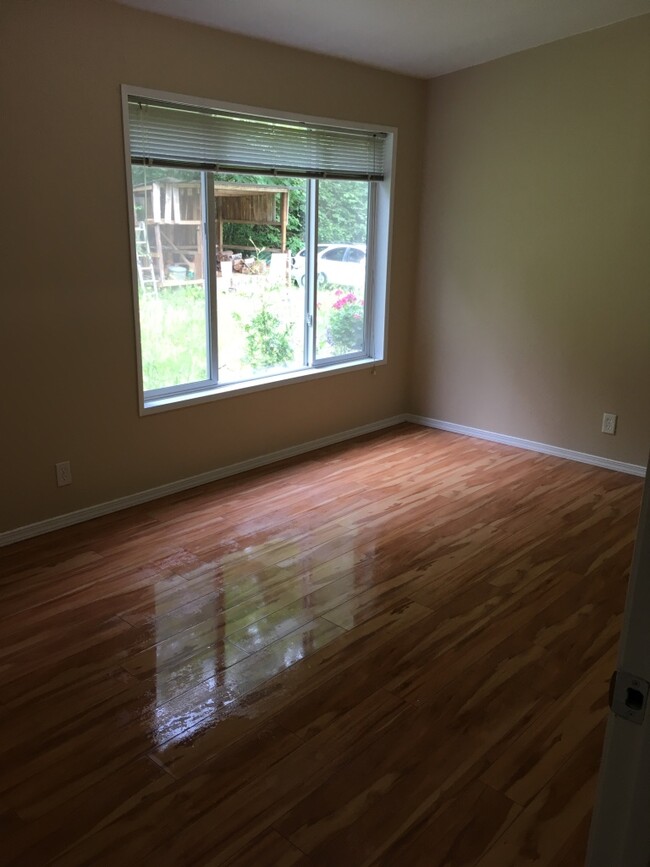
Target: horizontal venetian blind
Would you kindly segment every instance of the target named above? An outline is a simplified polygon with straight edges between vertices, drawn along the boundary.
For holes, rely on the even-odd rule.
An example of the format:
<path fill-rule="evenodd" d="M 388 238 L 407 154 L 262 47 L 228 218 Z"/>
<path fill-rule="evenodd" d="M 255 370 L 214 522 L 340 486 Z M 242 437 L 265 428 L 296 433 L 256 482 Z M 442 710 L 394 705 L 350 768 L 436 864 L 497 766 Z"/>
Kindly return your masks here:
<path fill-rule="evenodd" d="M 381 132 L 320 126 L 294 121 L 288 121 L 150 101 L 137 97 L 129 97 L 129 137 L 132 162 L 136 163 L 249 173 L 257 173 L 326 178 L 380 180 L 384 179 L 386 134 Z"/>

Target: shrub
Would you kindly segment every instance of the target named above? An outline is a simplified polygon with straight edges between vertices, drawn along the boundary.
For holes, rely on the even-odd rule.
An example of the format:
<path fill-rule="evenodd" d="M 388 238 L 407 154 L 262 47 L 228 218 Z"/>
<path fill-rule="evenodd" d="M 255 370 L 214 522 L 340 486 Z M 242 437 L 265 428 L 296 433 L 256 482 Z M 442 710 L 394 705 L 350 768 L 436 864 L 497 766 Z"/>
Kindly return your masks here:
<path fill-rule="evenodd" d="M 274 313 L 263 303 L 261 308 L 250 321 L 243 326 L 246 336 L 246 349 L 245 363 L 249 364 L 253 369 L 262 369 L 279 366 L 285 364 L 293 358 L 293 351 L 290 341 L 292 324 L 283 325 L 279 317 Z"/>
<path fill-rule="evenodd" d="M 337 289 L 335 293 L 337 299 L 332 306 L 328 331 L 328 340 L 337 355 L 360 351 L 363 347 L 364 327 L 364 314 L 363 301 L 358 299 L 351 291 L 344 295 L 343 289 Z"/>

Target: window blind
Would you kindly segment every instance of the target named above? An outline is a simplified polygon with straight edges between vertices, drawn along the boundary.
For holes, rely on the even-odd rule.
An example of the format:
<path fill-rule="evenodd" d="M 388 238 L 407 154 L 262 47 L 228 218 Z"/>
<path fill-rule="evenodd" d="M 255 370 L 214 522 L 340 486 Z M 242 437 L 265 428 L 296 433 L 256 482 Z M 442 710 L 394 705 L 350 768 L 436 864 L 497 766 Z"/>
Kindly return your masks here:
<path fill-rule="evenodd" d="M 385 153 L 386 133 L 313 125 L 296 121 L 266 118 L 152 101 L 129 96 L 129 137 L 132 162 L 137 163 L 247 173 L 257 173 L 340 179 L 383 180 L 385 172 Z"/>

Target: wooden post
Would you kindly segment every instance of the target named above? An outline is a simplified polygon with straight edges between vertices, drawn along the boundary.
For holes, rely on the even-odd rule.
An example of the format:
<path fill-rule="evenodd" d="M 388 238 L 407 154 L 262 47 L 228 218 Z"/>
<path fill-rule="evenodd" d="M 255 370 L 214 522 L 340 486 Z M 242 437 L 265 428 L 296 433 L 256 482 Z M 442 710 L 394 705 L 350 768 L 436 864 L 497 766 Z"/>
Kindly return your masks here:
<path fill-rule="evenodd" d="M 172 220 L 181 221 L 182 219 L 180 203 L 180 194 L 179 187 L 175 184 L 172 191 L 173 193 L 173 213 Z"/>
<path fill-rule="evenodd" d="M 217 196 L 216 201 L 217 229 L 217 261 L 218 267 L 220 262 L 220 257 L 223 252 L 223 205 L 221 197 Z"/>
<path fill-rule="evenodd" d="M 167 223 L 173 223 L 172 208 L 172 189 L 169 181 L 164 185 L 165 199 L 165 212 L 164 221 Z"/>
<path fill-rule="evenodd" d="M 156 248 L 158 263 L 159 279 L 164 282 L 165 279 L 165 268 L 164 264 L 163 251 L 160 228 L 159 224 L 155 222 L 154 228 L 156 243 Z"/>
<path fill-rule="evenodd" d="M 286 241 L 288 217 L 289 191 L 281 193 L 281 252 L 286 253 Z"/>
<path fill-rule="evenodd" d="M 199 224 L 196 228 L 196 236 L 197 252 L 194 258 L 193 270 L 197 280 L 204 279 L 203 268 L 203 253 L 202 249 L 203 235 L 202 226 Z"/>
<path fill-rule="evenodd" d="M 153 220 L 157 223 L 162 220 L 161 211 L 161 204 L 160 185 L 156 182 L 152 182 L 152 206 Z"/>

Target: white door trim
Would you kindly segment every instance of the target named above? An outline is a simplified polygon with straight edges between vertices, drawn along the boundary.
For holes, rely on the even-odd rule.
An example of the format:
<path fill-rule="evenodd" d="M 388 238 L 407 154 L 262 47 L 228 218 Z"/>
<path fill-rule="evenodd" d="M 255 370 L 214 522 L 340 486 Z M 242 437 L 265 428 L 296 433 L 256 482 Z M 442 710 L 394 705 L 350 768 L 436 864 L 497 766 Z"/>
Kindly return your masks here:
<path fill-rule="evenodd" d="M 646 708 L 644 722 L 638 725 L 610 712 L 607 727 L 596 802 L 591 827 L 586 867 L 648 867 L 650 863 L 650 728 L 650 709 Z M 627 596 L 618 657 L 618 669 L 650 682 L 650 467 L 649 463 Z"/>

